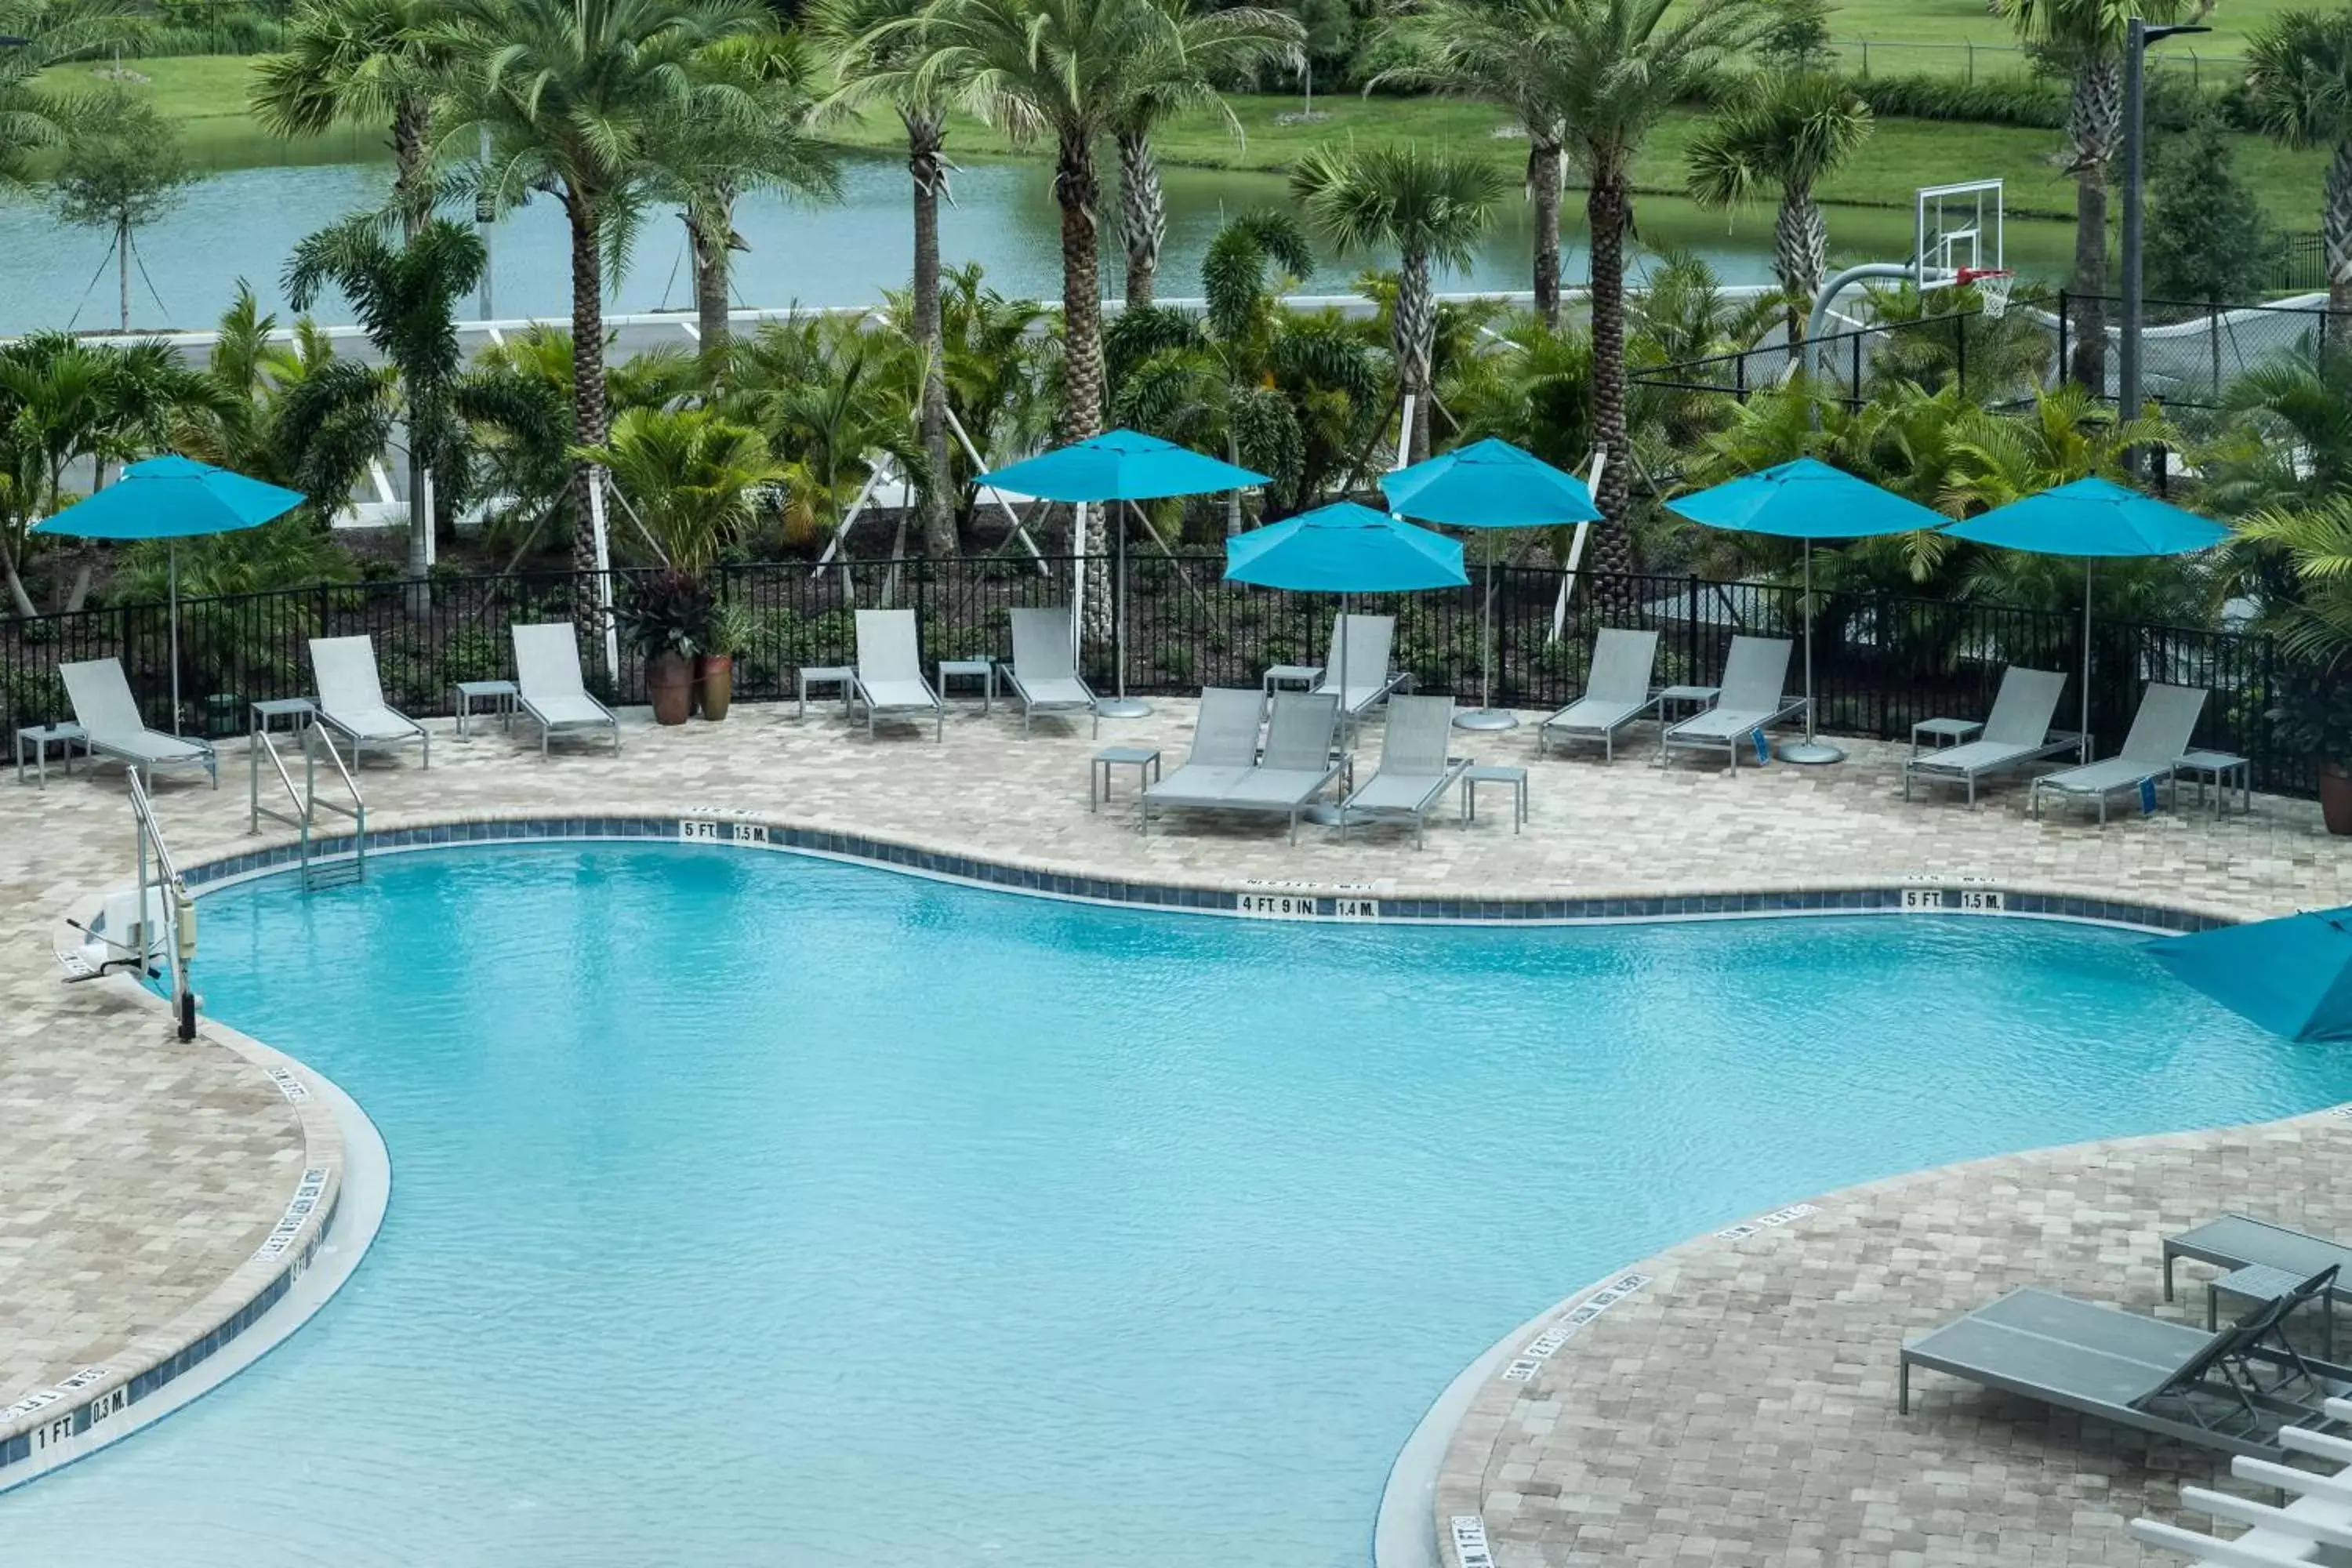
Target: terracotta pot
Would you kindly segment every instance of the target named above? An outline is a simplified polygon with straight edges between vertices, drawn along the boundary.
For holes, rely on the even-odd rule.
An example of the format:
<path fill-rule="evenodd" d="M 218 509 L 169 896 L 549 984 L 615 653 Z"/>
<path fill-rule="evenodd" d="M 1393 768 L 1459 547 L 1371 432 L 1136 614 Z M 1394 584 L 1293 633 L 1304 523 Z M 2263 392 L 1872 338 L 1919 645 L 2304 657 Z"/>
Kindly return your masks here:
<path fill-rule="evenodd" d="M 697 700 L 703 717 L 712 721 L 724 721 L 730 706 L 733 666 L 732 656 L 701 656 L 696 659 L 694 679 Z"/>
<path fill-rule="evenodd" d="M 666 651 L 647 660 L 645 683 L 657 724 L 677 725 L 685 723 L 690 716 L 693 698 L 693 669 L 686 657 L 674 651 Z"/>
<path fill-rule="evenodd" d="M 2331 835 L 2352 837 L 2352 770 L 2339 764 L 2323 764 L 2319 779 L 2319 795 L 2324 824 Z"/>

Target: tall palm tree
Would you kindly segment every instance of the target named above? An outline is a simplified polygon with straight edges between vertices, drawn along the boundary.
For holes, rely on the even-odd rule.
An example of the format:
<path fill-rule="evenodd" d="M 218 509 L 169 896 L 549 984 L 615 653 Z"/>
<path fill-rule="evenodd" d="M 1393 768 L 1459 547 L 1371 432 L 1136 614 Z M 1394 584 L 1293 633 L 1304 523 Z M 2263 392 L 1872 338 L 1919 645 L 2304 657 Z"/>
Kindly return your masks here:
<path fill-rule="evenodd" d="M 1767 14 L 1756 0 L 1563 0 L 1552 36 L 1569 156 L 1585 175 L 1591 251 L 1591 311 L 1594 354 L 1594 416 L 1597 438 L 1608 455 L 1596 503 L 1612 521 L 1624 521 L 1632 461 L 1626 411 L 1624 242 L 1633 222 L 1632 162 L 1661 120 L 1705 78 L 1756 35 Z M 1632 564 L 1625 529 L 1603 528 L 1591 539 L 1596 570 L 1623 572 Z"/>
<path fill-rule="evenodd" d="M 1429 408 L 1436 321 L 1432 272 L 1433 266 L 1465 267 L 1492 222 L 1507 184 L 1505 176 L 1482 160 L 1410 142 L 1364 149 L 1322 146 L 1308 151 L 1293 167 L 1289 185 L 1309 220 L 1341 254 L 1389 247 L 1399 253 L 1399 285 L 1391 329 L 1400 397 L 1412 397 L 1414 413 L 1406 458 L 1415 462 L 1428 454 Z"/>
<path fill-rule="evenodd" d="M 1066 402 L 1059 433 L 1064 440 L 1076 441 L 1100 433 L 1105 396 L 1099 267 L 1100 186 L 1094 152 L 1097 139 L 1114 131 L 1145 89 L 1171 79 L 1171 62 L 1196 49 L 1190 19 L 1154 0 L 931 0 L 917 16 L 882 26 L 872 37 L 875 48 L 895 50 L 904 38 L 920 41 L 914 63 L 880 78 L 895 92 L 901 72 L 913 90 L 928 98 L 950 97 L 1017 138 L 1052 138 L 1055 147 L 1054 191 L 1061 219 Z M 1220 100 L 1215 106 L 1230 125 L 1238 123 Z"/>
<path fill-rule="evenodd" d="M 2328 270 L 2329 335 L 2337 344 L 2352 343 L 2352 8 L 2328 12 L 2299 11 L 2282 14 L 2254 34 L 2247 45 L 2248 86 L 2257 121 L 2266 132 L 2293 148 L 2330 148 L 2332 154 L 2325 183 L 2321 223 Z"/>
<path fill-rule="evenodd" d="M 1719 208 L 1745 205 L 1768 189 L 1777 194 L 1775 272 L 1785 300 L 1791 353 L 1802 341 L 1809 309 L 1826 275 L 1828 228 L 1813 195 L 1814 187 L 1858 153 L 1874 130 L 1871 106 L 1839 79 L 1817 72 L 1767 76 L 1701 131 L 1686 150 L 1691 194 L 1702 205 Z"/>
<path fill-rule="evenodd" d="M 551 192 L 564 212 L 570 229 L 575 447 L 601 447 L 607 435 L 603 288 L 607 262 L 624 261 L 644 207 L 681 148 L 668 138 L 677 125 L 692 121 L 750 136 L 762 134 L 759 98 L 738 83 L 708 73 L 702 52 L 723 37 L 760 34 L 772 26 L 766 9 L 751 0 L 447 0 L 448 10 L 433 37 L 452 52 L 444 144 L 466 151 L 486 133 L 489 150 L 474 174 L 478 190 L 499 208 L 511 208 L 534 192 Z M 577 458 L 574 470 L 573 552 L 576 570 L 589 574 L 596 565 L 590 499 L 598 470 L 590 459 Z M 577 619 L 584 629 L 599 618 L 584 575 Z"/>
<path fill-rule="evenodd" d="M 920 11 L 920 0 L 815 0 L 804 21 L 809 33 L 832 58 L 838 87 L 824 110 L 838 113 L 877 96 L 887 100 L 904 127 L 913 197 L 913 262 L 911 273 L 909 337 L 921 366 L 919 407 L 920 449 L 930 481 L 917 489 L 926 553 L 935 559 L 953 558 L 959 551 L 948 432 L 948 392 L 944 376 L 939 209 L 941 197 L 951 198 L 946 143 L 950 83 L 934 75 L 919 76 L 914 68 L 921 59 L 920 34 L 908 27 Z"/>
<path fill-rule="evenodd" d="M 2189 7 L 2190 0 L 1999 0 L 2000 12 L 2025 44 L 2054 50 L 2072 61 L 2074 72 L 2068 116 L 2069 169 L 2077 182 L 2075 253 L 2072 286 L 2075 300 L 2072 378 L 2104 392 L 2105 362 L 2106 225 L 2108 169 L 2120 144 L 2122 111 L 2122 58 L 2129 22 L 2136 16 L 2158 24 L 2175 21 Z"/>
<path fill-rule="evenodd" d="M 1534 210 L 1535 239 L 1533 279 L 1536 311 L 1548 330 L 1557 331 L 1560 320 L 1559 217 L 1565 174 L 1567 125 L 1556 68 L 1559 53 L 1556 30 L 1571 0 L 1430 0 L 1407 18 L 1400 43 L 1407 60 L 1374 79 L 1423 86 L 1501 103 L 1517 117 L 1529 142 L 1525 186 Z"/>
<path fill-rule="evenodd" d="M 1263 65 L 1300 62 L 1305 30 L 1297 19 L 1275 10 L 1244 5 L 1196 11 L 1190 0 L 1151 0 L 1169 15 L 1169 31 L 1164 46 L 1140 62 L 1125 106 L 1112 121 L 1120 170 L 1121 234 L 1127 258 L 1124 304 L 1128 310 L 1152 305 L 1156 291 L 1156 274 L 1166 229 L 1165 204 L 1150 136 L 1157 125 L 1183 110 L 1222 108 L 1216 81 L 1249 79 Z M 1242 136 L 1238 121 L 1228 112 L 1224 123 L 1238 142 Z"/>
<path fill-rule="evenodd" d="M 413 237 L 430 216 L 433 198 L 429 138 L 435 79 L 451 62 L 441 0 L 301 0 L 286 22 L 285 48 L 256 59 L 249 106 L 257 121 L 276 135 L 319 135 L 336 124 L 388 125 L 395 169 L 392 205 Z"/>
<path fill-rule="evenodd" d="M 714 379 L 723 375 L 728 355 L 732 252 L 743 247 L 732 223 L 735 201 L 747 190 L 770 187 L 817 201 L 837 199 L 840 183 L 836 160 L 810 130 L 818 66 L 812 50 L 797 34 L 773 32 L 727 36 L 703 49 L 698 65 L 713 80 L 734 85 L 758 103 L 757 120 L 749 131 L 733 116 L 717 120 L 689 113 L 667 134 L 666 184 L 678 199 L 693 259 L 699 348 L 706 373 Z"/>
<path fill-rule="evenodd" d="M 412 607 L 421 614 L 431 603 L 425 586 L 435 521 L 426 502 L 427 474 L 448 479 L 462 458 L 464 431 L 452 408 L 452 394 L 465 364 L 456 322 L 462 301 L 477 288 L 488 262 L 487 247 L 470 229 L 445 219 L 433 220 L 398 248 L 387 244 L 373 223 L 364 215 L 310 235 L 298 244 L 285 269 L 288 300 L 296 310 L 307 310 L 329 284 L 338 289 L 354 310 L 367 337 L 398 374 L 407 430 L 410 523 L 409 564 Z"/>

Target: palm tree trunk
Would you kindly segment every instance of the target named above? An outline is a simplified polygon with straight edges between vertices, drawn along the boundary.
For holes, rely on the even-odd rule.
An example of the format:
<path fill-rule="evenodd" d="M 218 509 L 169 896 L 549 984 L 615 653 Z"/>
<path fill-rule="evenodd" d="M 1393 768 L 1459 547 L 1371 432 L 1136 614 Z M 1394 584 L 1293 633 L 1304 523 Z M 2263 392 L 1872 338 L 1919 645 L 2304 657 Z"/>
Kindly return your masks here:
<path fill-rule="evenodd" d="M 2328 279 L 2327 339 L 2338 348 L 2352 343 L 2352 139 L 2337 143 L 2326 177 L 2323 212 L 2323 231 Z"/>
<path fill-rule="evenodd" d="M 607 410 L 602 342 L 602 264 L 598 214 L 593 200 L 573 190 L 562 197 L 570 221 L 572 308 L 574 443 L 583 447 L 603 446 L 607 437 Z M 583 461 L 573 464 L 573 567 L 578 575 L 574 595 L 574 625 L 583 637 L 602 630 L 593 574 L 599 569 L 590 495 L 596 479 L 594 465 Z"/>
<path fill-rule="evenodd" d="M 429 164 L 430 100 L 421 94 L 404 95 L 395 107 L 391 133 L 395 167 L 392 202 L 402 221 L 404 240 L 415 241 L 431 217 L 433 184 Z"/>
<path fill-rule="evenodd" d="M 715 388 L 724 372 L 729 352 L 732 229 L 730 195 L 725 191 L 715 191 L 688 205 L 686 216 L 694 268 L 699 355 L 705 376 Z"/>
<path fill-rule="evenodd" d="M 914 346 L 923 363 L 920 405 L 920 438 L 930 476 L 919 495 L 926 552 L 934 559 L 950 559 L 960 553 L 946 419 L 948 406 L 943 371 L 939 202 L 946 187 L 945 117 L 935 112 L 917 113 L 900 110 L 908 139 L 908 166 L 913 186 L 914 244 L 912 304 Z"/>
<path fill-rule="evenodd" d="M 1166 230 L 1166 211 L 1163 193 L 1148 134 L 1139 131 L 1120 132 L 1117 138 L 1120 166 L 1122 234 L 1126 253 L 1125 308 L 1131 310 L 1151 306 L 1155 299 L 1157 268 Z"/>
<path fill-rule="evenodd" d="M 1827 233 L 1825 221 L 1807 185 L 1792 185 L 1785 190 L 1776 218 L 1776 277 L 1787 300 L 1786 314 L 1790 359 L 1794 363 L 1803 342 L 1811 303 L 1821 289 L 1826 270 Z"/>
<path fill-rule="evenodd" d="M 1547 329 L 1557 332 L 1560 325 L 1560 266 L 1559 217 L 1562 199 L 1564 156 L 1559 142 L 1547 137 L 1532 141 L 1528 165 L 1528 185 L 1532 203 L 1535 226 L 1533 283 L 1535 310 Z"/>
<path fill-rule="evenodd" d="M 1424 252 L 1407 252 L 1401 259 L 1399 288 L 1392 320 L 1392 351 L 1397 367 L 1400 394 L 1412 401 L 1412 420 L 1405 456 L 1407 463 L 1417 462 L 1429 456 L 1429 411 L 1434 331 L 1434 309 L 1429 259 Z"/>
<path fill-rule="evenodd" d="M 2101 397 L 2105 394 L 2105 334 L 2107 173 L 2119 138 L 2122 110 L 2121 62 L 2111 55 L 2087 58 L 2076 72 L 2070 108 L 2070 128 L 2077 184 L 2077 226 L 2073 288 L 2077 297 L 2070 377 Z"/>
<path fill-rule="evenodd" d="M 117 224 L 116 246 L 119 279 L 120 330 L 127 333 L 131 327 L 131 293 L 129 279 L 131 265 L 131 226 L 127 218 L 120 218 Z"/>
<path fill-rule="evenodd" d="M 1083 134 L 1063 138 L 1057 155 L 1055 189 L 1061 222 L 1066 399 L 1059 433 L 1066 443 L 1084 440 L 1100 433 L 1105 387 L 1099 290 L 1098 186 L 1090 149 Z"/>
<path fill-rule="evenodd" d="M 1593 391 L 1595 438 L 1606 455 L 1597 504 L 1609 522 L 1589 537 L 1595 572 L 1622 574 L 1631 568 L 1631 553 L 1626 536 L 1631 456 L 1627 426 L 1623 274 L 1623 239 L 1631 216 L 1631 195 L 1622 170 L 1597 171 L 1586 201 L 1591 248 L 1591 310 L 1593 348 Z"/>

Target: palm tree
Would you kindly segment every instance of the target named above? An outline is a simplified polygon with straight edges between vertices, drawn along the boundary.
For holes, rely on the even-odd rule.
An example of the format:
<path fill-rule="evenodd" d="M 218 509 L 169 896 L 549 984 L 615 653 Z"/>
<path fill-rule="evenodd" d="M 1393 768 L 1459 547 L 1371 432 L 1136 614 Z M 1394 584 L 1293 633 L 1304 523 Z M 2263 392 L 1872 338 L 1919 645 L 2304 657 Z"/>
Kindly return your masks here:
<path fill-rule="evenodd" d="M 1400 256 L 1391 337 L 1400 397 L 1411 397 L 1414 411 L 1406 459 L 1415 461 L 1427 455 L 1435 314 L 1432 272 L 1433 266 L 1467 267 L 1507 186 L 1504 175 L 1482 160 L 1410 142 L 1364 149 L 1322 146 L 1307 152 L 1293 167 L 1289 184 L 1311 225 L 1319 229 L 1340 254 L 1391 247 Z"/>
<path fill-rule="evenodd" d="M 452 408 L 452 394 L 465 362 L 456 326 L 459 304 L 477 288 L 488 261 L 487 247 L 470 229 L 445 219 L 434 219 L 397 249 L 385 242 L 374 223 L 363 215 L 309 236 L 297 246 L 286 268 L 285 285 L 290 305 L 306 311 L 330 283 L 344 296 L 371 342 L 398 374 L 407 430 L 412 609 L 422 615 L 430 606 L 425 579 L 436 521 L 427 504 L 427 475 L 438 476 L 446 487 L 463 457 L 463 429 Z"/>
<path fill-rule="evenodd" d="M 290 137 L 320 134 L 335 124 L 388 124 L 395 172 L 391 205 L 413 237 L 430 216 L 434 195 L 429 141 L 434 80 L 451 62 L 441 0 L 301 0 L 287 21 L 284 49 L 256 59 L 249 107 L 257 121 L 274 134 Z"/>
<path fill-rule="evenodd" d="M 913 263 L 911 275 L 909 339 L 919 362 L 919 422 L 923 462 L 930 480 L 918 490 L 926 553 L 937 560 L 958 554 L 959 540 L 950 476 L 954 469 L 948 441 L 948 394 L 944 377 L 939 207 L 941 196 L 951 196 L 946 152 L 948 83 L 935 77 L 919 78 L 912 68 L 921 59 L 919 35 L 907 27 L 919 11 L 919 0 L 816 0 L 805 19 L 809 32 L 830 54 L 839 87 L 824 109 L 836 113 L 877 95 L 887 99 L 905 130 L 913 196 Z"/>
<path fill-rule="evenodd" d="M 1286 63 L 1295 67 L 1300 59 L 1305 31 L 1297 20 L 1275 10 L 1246 6 L 1197 12 L 1188 0 L 1151 0 L 1167 13 L 1170 26 L 1160 47 L 1139 64 L 1126 104 L 1113 121 L 1120 170 L 1121 234 L 1127 258 L 1124 305 L 1129 310 L 1152 305 L 1156 291 L 1156 273 L 1166 228 L 1165 205 L 1150 135 L 1158 124 L 1187 109 L 1221 110 L 1228 132 L 1240 141 L 1240 122 L 1223 108 L 1215 82 L 1248 79 L 1263 65 Z"/>
<path fill-rule="evenodd" d="M 1171 64 L 1195 47 L 1187 19 L 1154 0 L 931 0 L 919 15 L 876 28 L 867 46 L 878 54 L 917 58 L 875 78 L 877 90 L 910 90 L 926 102 L 952 98 L 1018 139 L 1051 137 L 1055 146 L 1054 191 L 1061 219 L 1066 399 L 1059 434 L 1067 442 L 1100 433 L 1105 395 L 1099 266 L 1100 186 L 1095 158 L 1095 142 L 1130 115 L 1139 93 L 1172 76 Z"/>
<path fill-rule="evenodd" d="M 1672 109 L 1755 35 L 1764 17 L 1756 0 L 1563 0 L 1552 36 L 1569 156 L 1586 176 L 1591 250 L 1591 314 L 1594 353 L 1594 416 L 1598 439 L 1608 454 L 1597 503 L 1611 520 L 1624 521 L 1632 461 L 1626 410 L 1624 242 L 1633 222 L 1632 163 L 1651 132 Z M 1632 564 L 1624 529 L 1603 528 L 1593 537 L 1594 566 L 1601 572 L 1623 572 Z"/>
<path fill-rule="evenodd" d="M 758 102 L 758 119 L 750 133 L 734 117 L 718 121 L 696 115 L 682 119 L 668 135 L 666 155 L 693 257 L 700 353 L 708 375 L 723 376 L 729 349 L 731 254 L 743 247 L 732 226 L 734 203 L 747 189 L 772 188 L 818 200 L 837 199 L 841 185 L 835 156 L 809 131 L 817 67 L 811 50 L 797 34 L 761 33 L 726 37 L 703 50 L 698 64 L 713 79 L 731 83 Z"/>
<path fill-rule="evenodd" d="M 2352 342 L 2352 8 L 2329 12 L 2296 11 L 2279 16 L 2253 35 L 2247 46 L 2248 87 L 2257 121 L 2267 133 L 2293 148 L 2328 148 L 2332 153 L 2325 184 L 2320 217 L 2328 269 L 2328 335 L 2339 344 Z"/>
<path fill-rule="evenodd" d="M 1533 285 L 1536 311 L 1548 330 L 1557 331 L 1560 322 L 1559 216 L 1564 182 L 1566 123 L 1556 65 L 1559 53 L 1556 28 L 1570 0 L 1432 0 L 1408 18 L 1400 45 L 1408 60 L 1373 79 L 1421 85 L 1503 104 L 1517 117 L 1528 138 L 1526 190 L 1535 210 Z"/>
<path fill-rule="evenodd" d="M 1813 188 L 1857 153 L 1874 130 L 1871 106 L 1840 79 L 1816 72 L 1766 76 L 1699 132 L 1686 151 L 1691 194 L 1703 206 L 1726 207 L 1744 205 L 1769 189 L 1777 195 L 1775 274 L 1785 297 L 1790 353 L 1802 342 L 1809 308 L 1825 279 L 1828 231 Z"/>
<path fill-rule="evenodd" d="M 2122 110 L 2122 56 L 2129 21 L 2136 16 L 2156 23 L 2173 22 L 2189 7 L 2189 0 L 1999 0 L 2000 9 L 2024 44 L 2054 51 L 2072 61 L 2074 72 L 2068 119 L 2069 168 L 2077 181 L 2075 254 L 2072 285 L 2076 300 L 2071 377 L 2087 386 L 2105 390 L 2107 174 L 2120 141 Z"/>
<path fill-rule="evenodd" d="M 449 120 L 442 143 L 467 150 L 487 133 L 488 151 L 474 176 L 479 191 L 499 209 L 512 208 L 535 192 L 551 192 L 564 211 L 570 228 L 573 369 L 573 445 L 583 449 L 603 447 L 607 434 L 603 286 L 607 263 L 624 261 L 646 203 L 676 156 L 693 152 L 669 140 L 677 125 L 699 121 L 716 134 L 763 135 L 760 99 L 739 83 L 709 74 L 703 51 L 722 38 L 762 33 L 771 26 L 766 10 L 751 0 L 448 0 L 447 16 L 432 35 L 456 62 L 448 77 Z M 598 470 L 582 458 L 574 468 L 573 553 L 582 585 L 576 618 L 584 630 L 600 618 L 587 576 L 597 566 L 591 498 Z"/>

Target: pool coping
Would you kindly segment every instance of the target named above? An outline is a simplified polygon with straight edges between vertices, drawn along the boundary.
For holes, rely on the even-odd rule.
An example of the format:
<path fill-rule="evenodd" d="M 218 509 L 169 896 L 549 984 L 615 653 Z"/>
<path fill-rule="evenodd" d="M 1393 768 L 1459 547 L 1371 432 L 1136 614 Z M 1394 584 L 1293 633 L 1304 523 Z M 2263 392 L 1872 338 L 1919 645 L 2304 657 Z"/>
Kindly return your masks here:
<path fill-rule="evenodd" d="M 1664 886 L 1595 887 L 1570 896 L 1500 895 L 1473 899 L 1388 879 L 1367 882 L 1215 879 L 1143 880 L 1105 876 L 1044 858 L 978 856 L 965 849 L 840 831 L 772 812 L 703 807 L 671 816 L 630 810 L 551 814 L 522 808 L 405 814 L 367 834 L 368 856 L 509 843 L 644 842 L 763 850 L 864 865 L 984 889 L 1159 912 L 1325 923 L 1501 926 L 1572 925 L 1832 915 L 1927 914 L 2053 920 L 2168 934 L 2236 923 L 2241 917 L 2215 909 L 2104 897 L 2075 888 L 1956 874 L 1768 881 L 1743 888 Z M 356 1101 L 313 1068 L 207 1017 L 199 1020 L 200 1037 L 235 1051 L 266 1073 L 289 1101 L 304 1141 L 303 1169 L 283 1217 L 261 1248 L 194 1306 L 98 1364 L 16 1400 L 0 1422 L 0 1493 L 24 1484 L 167 1415 L 283 1342 L 351 1276 L 377 1232 L 388 1194 L 389 1168 L 380 1136 Z M 299 867 L 299 839 L 285 833 L 248 848 L 192 857 L 181 870 L 191 891 L 207 892 Z M 1444 1492 L 1443 1478 L 1404 1458 L 1431 1451 L 1417 1425 L 1385 1487 L 1374 1533 L 1400 1488 Z M 127 973 L 92 981 L 161 1018 L 168 1005 Z M 313 838 L 313 861 L 353 858 L 352 836 Z M 1604 1279 L 1530 1322 L 1549 1322 L 1607 1289 Z M 1472 1385 L 1465 1419 L 1495 1380 L 1471 1377 L 1492 1352 L 1455 1378 Z M 79 934 L 60 922 L 56 945 L 68 952 Z M 1442 1462 L 1460 1434 L 1457 1421 L 1431 1462 Z M 77 907 L 86 925 L 101 902 L 94 893 Z M 1459 1568 L 1480 1568 L 1458 1551 L 1446 1560 Z M 302 1290 L 301 1283 L 322 1261 L 333 1264 Z M 1448 1387 L 1423 1425 L 1451 1404 Z"/>

